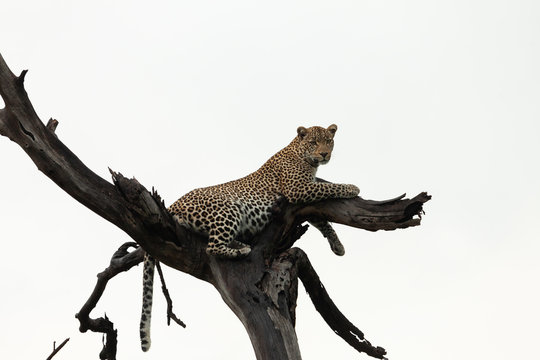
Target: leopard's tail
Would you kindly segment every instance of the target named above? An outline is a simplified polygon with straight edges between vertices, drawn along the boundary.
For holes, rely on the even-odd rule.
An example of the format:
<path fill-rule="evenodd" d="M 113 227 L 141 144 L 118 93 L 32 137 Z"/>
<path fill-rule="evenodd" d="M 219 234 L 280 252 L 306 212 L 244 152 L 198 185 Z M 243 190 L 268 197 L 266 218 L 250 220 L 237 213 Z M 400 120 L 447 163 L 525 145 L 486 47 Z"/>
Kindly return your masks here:
<path fill-rule="evenodd" d="M 143 273 L 143 288 L 142 311 L 140 323 L 140 331 L 141 347 L 144 352 L 149 351 L 151 344 L 150 331 L 153 294 L 153 284 L 155 264 L 156 261 L 150 255 L 146 254 L 144 258 Z"/>

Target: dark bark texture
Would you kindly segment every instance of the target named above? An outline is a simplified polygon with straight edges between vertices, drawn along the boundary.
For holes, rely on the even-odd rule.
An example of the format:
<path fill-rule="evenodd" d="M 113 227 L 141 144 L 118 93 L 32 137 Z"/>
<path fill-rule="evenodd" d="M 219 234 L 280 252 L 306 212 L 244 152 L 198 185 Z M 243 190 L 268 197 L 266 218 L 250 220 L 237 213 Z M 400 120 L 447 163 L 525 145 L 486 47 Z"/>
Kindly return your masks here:
<path fill-rule="evenodd" d="M 298 279 L 303 283 L 317 310 L 336 334 L 357 350 L 375 358 L 384 358 L 386 351 L 369 343 L 359 329 L 352 324 L 337 308 L 321 283 L 306 254 L 298 248 L 291 247 L 307 230 L 306 220 L 322 219 L 370 231 L 399 229 L 420 225 L 423 204 L 431 198 L 424 192 L 410 199 L 403 196 L 385 201 L 371 201 L 358 198 L 343 200 L 327 200 L 311 204 L 293 205 L 284 202 L 275 206 L 272 223 L 262 232 L 251 239 L 244 240 L 252 245 L 252 253 L 241 261 L 220 260 L 207 255 L 205 251 L 207 239 L 182 227 L 170 216 L 156 190 L 150 192 L 135 179 L 129 179 L 111 170 L 113 183 L 109 182 L 94 173 L 57 138 L 55 131 L 58 121 L 51 119 L 46 126 L 36 114 L 23 86 L 26 70 L 19 76 L 14 76 L 0 55 L 0 92 L 6 107 L 0 110 L 0 134 L 19 144 L 40 170 L 75 199 L 128 234 L 142 249 L 129 252 L 128 248 L 135 244 L 126 244 L 114 255 L 110 266 L 100 274 L 93 293 L 77 315 L 83 332 L 89 330 L 101 332 L 108 336 L 100 357 L 113 360 L 116 356 L 116 330 L 107 318 L 91 319 L 89 315 L 104 291 L 108 280 L 122 271 L 126 271 L 143 259 L 143 249 L 163 264 L 213 284 L 227 304 L 243 323 L 249 335 L 258 360 L 296 360 L 301 358 L 294 326 Z"/>

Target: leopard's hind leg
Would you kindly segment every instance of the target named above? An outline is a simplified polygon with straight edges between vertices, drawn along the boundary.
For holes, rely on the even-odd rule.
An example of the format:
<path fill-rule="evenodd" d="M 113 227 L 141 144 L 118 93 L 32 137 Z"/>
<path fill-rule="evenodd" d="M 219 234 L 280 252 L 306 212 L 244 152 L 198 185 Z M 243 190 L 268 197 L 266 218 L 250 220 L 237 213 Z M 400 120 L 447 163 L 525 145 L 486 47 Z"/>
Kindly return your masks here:
<path fill-rule="evenodd" d="M 337 234 L 334 230 L 329 222 L 324 220 L 318 220 L 314 221 L 309 221 L 309 223 L 319 230 L 328 241 L 332 250 L 336 255 L 341 256 L 345 255 L 345 249 L 343 245 L 339 239 Z"/>
<path fill-rule="evenodd" d="M 239 242 L 236 243 L 245 245 L 240 248 L 233 248 L 228 245 L 233 241 L 229 237 L 218 234 L 215 235 L 210 235 L 208 245 L 206 250 L 207 254 L 218 257 L 231 259 L 236 258 L 241 258 L 247 256 L 251 252 L 251 248 L 247 245 Z"/>
<path fill-rule="evenodd" d="M 241 258 L 246 256 L 251 252 L 251 248 L 247 245 L 235 240 L 241 227 L 239 214 L 232 212 L 227 214 L 217 215 L 214 220 L 209 226 L 209 238 L 208 245 L 206 250 L 207 254 L 223 258 Z M 231 245 L 233 242 L 235 246 L 241 245 L 237 248 L 232 248 Z"/>

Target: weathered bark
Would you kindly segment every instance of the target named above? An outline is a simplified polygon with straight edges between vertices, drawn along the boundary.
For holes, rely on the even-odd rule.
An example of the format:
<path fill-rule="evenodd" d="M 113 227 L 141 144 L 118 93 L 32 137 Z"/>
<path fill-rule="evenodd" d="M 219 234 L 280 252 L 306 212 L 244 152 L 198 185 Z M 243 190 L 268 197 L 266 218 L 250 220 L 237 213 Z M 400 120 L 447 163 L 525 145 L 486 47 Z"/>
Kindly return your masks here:
<path fill-rule="evenodd" d="M 0 112 L 0 133 L 20 145 L 40 170 L 76 200 L 123 230 L 145 250 L 162 263 L 213 284 L 227 304 L 244 324 L 259 360 L 296 360 L 301 358 L 294 328 L 298 278 L 303 282 L 316 307 L 331 328 L 354 348 L 376 358 L 384 358 L 384 349 L 372 346 L 363 335 L 336 307 L 324 289 L 304 252 L 291 246 L 308 228 L 301 223 L 311 219 L 323 219 L 371 231 L 396 229 L 419 225 L 423 204 L 431 198 L 423 192 L 412 199 L 398 198 L 382 202 L 370 201 L 359 198 L 344 200 L 330 200 L 305 205 L 277 204 L 271 224 L 253 239 L 242 239 L 252 245 L 253 250 L 247 258 L 240 261 L 227 261 L 208 256 L 205 251 L 207 239 L 180 226 L 168 213 L 161 199 L 155 191 L 149 192 L 134 179 L 128 179 L 111 170 L 113 184 L 98 176 L 84 165 L 54 134 L 58 122 L 51 119 L 46 127 L 35 112 L 23 86 L 25 71 L 18 77 L 13 74 L 0 55 L 0 93 L 6 105 Z M 81 331 L 92 330 L 110 334 L 101 358 L 115 359 L 116 350 L 116 331 L 108 319 L 90 319 L 89 315 L 104 290 L 108 279 L 142 260 L 142 250 L 128 253 L 124 247 L 113 259 L 108 270 L 101 274 L 93 294 L 77 315 L 81 323 Z"/>

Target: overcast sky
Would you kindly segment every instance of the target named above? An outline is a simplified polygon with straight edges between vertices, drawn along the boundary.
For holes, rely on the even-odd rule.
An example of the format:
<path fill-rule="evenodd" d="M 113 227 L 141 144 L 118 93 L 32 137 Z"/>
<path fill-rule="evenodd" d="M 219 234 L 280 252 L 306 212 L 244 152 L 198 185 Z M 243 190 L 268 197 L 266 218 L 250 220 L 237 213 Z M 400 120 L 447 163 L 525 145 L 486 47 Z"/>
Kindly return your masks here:
<path fill-rule="evenodd" d="M 158 190 L 168 205 L 191 189 L 235 179 L 255 170 L 294 138 L 298 126 L 338 124 L 333 160 L 319 170 L 319 176 L 332 181 L 358 184 L 365 199 L 387 199 L 405 192 L 411 197 L 424 190 L 433 195 L 420 227 L 377 234 L 336 225 L 347 254 L 336 258 L 321 235 L 312 230 L 297 243 L 308 255 L 336 304 L 373 344 L 386 347 L 390 359 L 417 360 L 537 358 L 540 316 L 540 231 L 537 223 L 540 215 L 540 2 L 532 0 L 394 1 L 368 0 L 344 1 L 86 1 L 3 1 L 0 28 L 0 52 L 14 72 L 29 69 L 25 85 L 40 119 L 58 118 L 57 136 L 97 173 L 109 180 L 108 166 Z M 75 314 L 91 292 L 98 272 L 106 267 L 113 252 L 129 237 L 69 197 L 39 171 L 18 145 L 0 137 L 1 178 L 0 237 L 3 246 L 0 345 L 1 359 L 45 359 L 52 349 L 52 342 L 72 339 L 54 359 L 96 359 L 101 346 L 101 335 L 79 333 Z M 187 329 L 166 326 L 164 300 L 156 291 L 150 353 L 141 353 L 138 335 L 142 270 L 140 266 L 113 279 L 93 316 L 109 315 L 119 331 L 118 359 L 254 359 L 254 353 L 244 328 L 210 285 L 167 268 L 166 275 L 178 316 L 187 323 Z M 297 330 L 303 359 L 364 359 L 328 328 L 301 289 L 298 302 Z"/>

